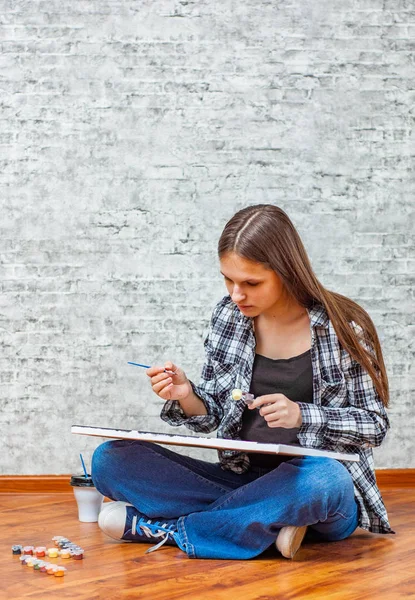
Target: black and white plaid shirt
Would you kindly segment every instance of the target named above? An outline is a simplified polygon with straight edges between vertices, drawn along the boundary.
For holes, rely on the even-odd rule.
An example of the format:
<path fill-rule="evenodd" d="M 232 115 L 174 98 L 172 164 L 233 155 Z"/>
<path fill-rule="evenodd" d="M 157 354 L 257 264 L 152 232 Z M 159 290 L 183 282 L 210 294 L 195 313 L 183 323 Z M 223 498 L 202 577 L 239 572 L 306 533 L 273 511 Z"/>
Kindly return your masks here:
<path fill-rule="evenodd" d="M 301 446 L 360 454 L 360 462 L 343 462 L 351 474 L 360 511 L 359 526 L 375 533 L 392 533 L 384 504 L 375 479 L 372 447 L 380 445 L 389 427 L 389 421 L 384 407 L 367 372 L 340 346 L 337 336 L 324 308 L 318 305 L 309 310 L 312 343 L 311 352 L 313 372 L 313 403 L 299 403 L 302 416 L 302 424 L 297 435 Z M 243 401 L 232 401 L 231 392 L 235 388 L 249 391 L 255 355 L 255 341 L 252 319 L 243 315 L 227 295 L 217 305 L 213 313 L 208 334 L 205 340 L 206 357 L 199 386 L 192 384 L 194 391 L 204 402 L 208 414 L 187 418 L 177 400 L 166 401 L 160 417 L 171 425 L 184 425 L 197 433 L 209 433 L 217 429 L 217 436 L 226 439 L 238 439 L 245 405 Z M 218 452 L 222 468 L 243 474 L 249 467 L 249 457 L 241 452 L 225 450 Z"/>

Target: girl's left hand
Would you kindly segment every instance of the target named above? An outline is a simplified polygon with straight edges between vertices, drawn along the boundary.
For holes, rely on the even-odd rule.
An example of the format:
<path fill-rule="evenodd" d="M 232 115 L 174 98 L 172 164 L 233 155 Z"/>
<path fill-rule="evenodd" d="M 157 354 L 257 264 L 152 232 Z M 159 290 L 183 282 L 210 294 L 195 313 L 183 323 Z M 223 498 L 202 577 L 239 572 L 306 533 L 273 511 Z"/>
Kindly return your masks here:
<path fill-rule="evenodd" d="M 259 413 L 266 420 L 269 427 L 296 428 L 301 426 L 302 422 L 301 410 L 298 403 L 289 400 L 284 394 L 277 393 L 257 397 L 248 407 L 251 410 L 260 407 Z"/>

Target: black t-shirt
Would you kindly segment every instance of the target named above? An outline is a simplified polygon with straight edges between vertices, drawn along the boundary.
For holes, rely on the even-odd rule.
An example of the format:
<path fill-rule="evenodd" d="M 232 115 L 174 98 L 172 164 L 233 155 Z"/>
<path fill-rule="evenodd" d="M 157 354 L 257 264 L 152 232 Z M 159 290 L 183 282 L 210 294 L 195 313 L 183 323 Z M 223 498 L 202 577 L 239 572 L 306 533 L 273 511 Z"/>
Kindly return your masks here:
<path fill-rule="evenodd" d="M 309 350 L 302 354 L 288 359 L 272 359 L 256 354 L 254 362 L 250 391 L 255 397 L 275 393 L 281 393 L 294 402 L 304 402 L 313 403 L 313 377 L 311 359 L 311 351 Z M 246 408 L 242 416 L 242 427 L 240 433 L 240 439 L 266 443 L 298 444 L 297 432 L 298 428 L 289 429 L 283 428 L 271 428 L 260 414 L 258 409 L 250 410 Z M 292 457 L 288 456 L 254 453 L 248 454 L 252 466 L 268 468 L 274 468 Z"/>

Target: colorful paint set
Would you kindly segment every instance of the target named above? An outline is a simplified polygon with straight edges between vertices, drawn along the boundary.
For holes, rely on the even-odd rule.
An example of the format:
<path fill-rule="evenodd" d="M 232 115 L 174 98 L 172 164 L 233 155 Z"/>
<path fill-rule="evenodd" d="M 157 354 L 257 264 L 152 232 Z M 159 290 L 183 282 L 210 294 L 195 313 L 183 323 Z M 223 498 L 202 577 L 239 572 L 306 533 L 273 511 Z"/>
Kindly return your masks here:
<path fill-rule="evenodd" d="M 62 577 L 67 570 L 65 567 L 47 562 L 30 555 L 21 555 L 19 559 L 22 565 L 26 565 L 36 571 L 47 573 L 53 575 L 57 577 Z"/>
<path fill-rule="evenodd" d="M 64 576 L 67 570 L 65 567 L 42 560 L 47 556 L 50 558 L 55 558 L 81 560 L 84 558 L 84 550 L 63 536 L 54 536 L 52 539 L 54 543 L 54 547 L 48 548 L 41 546 L 40 547 L 16 545 L 12 546 L 12 555 L 20 555 L 19 559 L 22 565 L 27 566 L 35 571 L 47 573 L 59 577 Z"/>

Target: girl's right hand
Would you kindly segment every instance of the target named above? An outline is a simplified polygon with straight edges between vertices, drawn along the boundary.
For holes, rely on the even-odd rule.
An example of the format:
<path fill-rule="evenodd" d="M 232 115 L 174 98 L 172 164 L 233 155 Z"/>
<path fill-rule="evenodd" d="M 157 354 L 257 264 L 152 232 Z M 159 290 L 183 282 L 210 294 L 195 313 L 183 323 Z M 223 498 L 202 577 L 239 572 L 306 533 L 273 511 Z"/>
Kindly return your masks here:
<path fill-rule="evenodd" d="M 164 400 L 180 400 L 185 398 L 192 393 L 192 387 L 188 379 L 183 370 L 179 368 L 171 362 L 166 362 L 163 368 L 155 366 L 147 369 L 146 373 L 150 378 L 151 385 L 153 390 L 158 396 Z M 172 372 L 165 373 L 165 369 Z"/>

